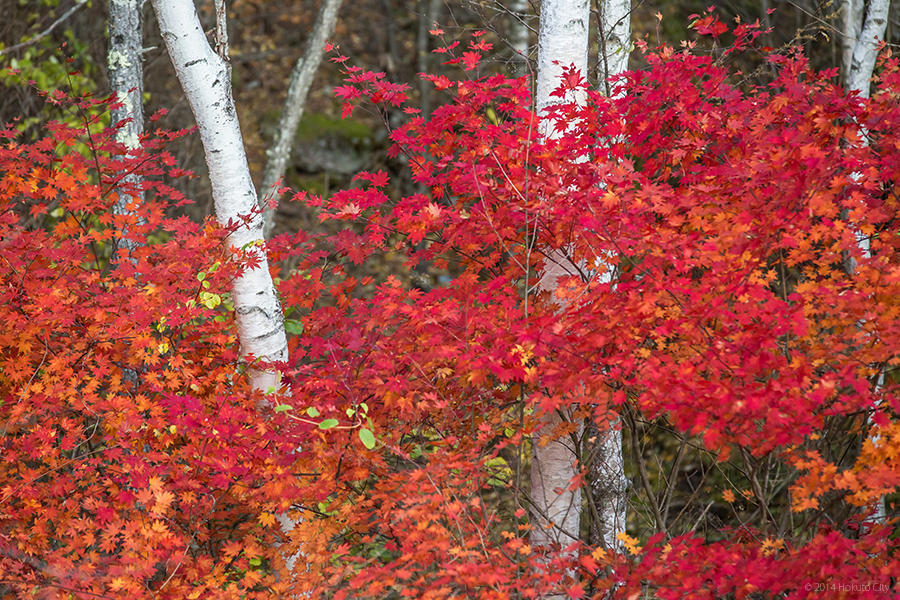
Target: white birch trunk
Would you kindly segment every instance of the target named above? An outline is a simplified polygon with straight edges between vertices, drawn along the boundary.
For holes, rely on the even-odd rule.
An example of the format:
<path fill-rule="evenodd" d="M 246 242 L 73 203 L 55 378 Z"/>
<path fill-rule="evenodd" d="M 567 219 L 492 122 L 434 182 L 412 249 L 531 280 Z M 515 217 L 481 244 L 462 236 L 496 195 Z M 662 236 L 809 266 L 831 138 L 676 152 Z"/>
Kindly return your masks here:
<path fill-rule="evenodd" d="M 592 424 L 585 443 L 590 443 L 594 438 L 595 447 L 582 453 L 590 457 L 587 476 L 593 502 L 599 522 L 591 524 L 591 542 L 619 552 L 624 550 L 623 543 L 618 536 L 626 531 L 628 481 L 625 475 L 622 442 L 621 420 L 615 415 L 605 423 Z"/>
<path fill-rule="evenodd" d="M 564 68 L 573 65 L 585 76 L 587 75 L 588 31 L 590 14 L 588 0 L 544 0 L 541 4 L 541 9 L 538 42 L 538 65 L 535 96 L 536 109 L 540 116 L 547 107 L 559 102 L 558 98 L 551 98 L 551 92 L 560 85 Z M 546 136 L 549 132 L 544 128 L 543 132 Z"/>
<path fill-rule="evenodd" d="M 122 124 L 117 133 L 117 141 L 121 143 L 131 152 L 139 147 L 139 137 L 143 132 L 142 87 L 142 30 L 140 0 L 110 0 L 108 5 L 109 23 L 107 63 L 110 88 L 121 106 L 111 110 L 111 126 Z M 143 191 L 127 192 L 121 189 L 116 191 L 116 201 L 113 207 L 114 214 L 129 214 L 128 204 L 132 202 L 143 203 Z M 136 244 L 128 238 L 126 229 L 116 243 L 114 261 L 123 254 L 130 254 Z M 123 176 L 123 181 L 129 188 L 141 183 L 137 176 L 131 174 Z"/>
<path fill-rule="evenodd" d="M 152 0 L 161 32 L 177 75 L 196 120 L 206 156 L 217 221 L 224 226 L 248 219 L 229 236 L 228 243 L 236 251 L 246 249 L 259 259 L 259 266 L 246 271 L 233 282 L 232 294 L 242 355 L 262 361 L 287 361 L 287 346 L 282 312 L 269 271 L 267 259 L 263 247 L 263 220 L 258 208 L 256 192 L 251 178 L 232 96 L 227 62 L 213 51 L 207 40 L 191 0 Z M 279 373 L 272 369 L 251 364 L 249 369 L 250 381 L 254 389 L 266 392 L 277 390 L 280 384 Z"/>
<path fill-rule="evenodd" d="M 880 45 L 884 38 L 887 23 L 890 4 L 890 0 L 870 0 L 866 11 L 864 24 L 860 28 L 858 37 L 854 46 L 845 82 L 847 89 L 859 92 L 861 97 L 868 98 L 871 80 Z M 859 14 L 856 23 L 858 28 L 862 15 Z M 850 16 L 857 9 L 853 8 L 847 11 Z M 862 3 L 862 0 L 852 0 L 853 3 Z M 846 46 L 844 56 L 846 59 Z"/>
<path fill-rule="evenodd" d="M 267 163 L 264 171 L 260 188 L 259 201 L 263 208 L 265 226 L 264 235 L 268 240 L 274 226 L 275 210 L 268 208 L 268 202 L 279 199 L 277 191 L 286 169 L 286 164 L 290 157 L 298 126 L 303 114 L 309 91 L 315 75 L 322 61 L 326 41 L 333 34 L 342 0 L 323 0 L 312 30 L 307 40 L 303 55 L 296 63 L 292 72 L 288 90 L 276 132 L 273 146 L 267 152 Z"/>
<path fill-rule="evenodd" d="M 864 0 L 842 0 L 841 5 L 841 68 L 842 78 L 845 83 L 849 82 L 853 53 L 860 35 L 863 24 L 864 14 Z"/>
<path fill-rule="evenodd" d="M 533 509 L 533 524 L 531 532 L 531 543 L 535 548 L 546 549 L 555 543 L 564 548 L 579 539 L 579 522 L 582 509 L 581 488 L 570 489 L 571 482 L 579 471 L 578 459 L 579 449 L 569 436 L 558 436 L 553 430 L 568 416 L 552 413 L 541 416 L 541 435 L 551 439 L 544 446 L 535 438 L 533 445 L 531 472 L 531 498 Z M 541 5 L 538 47 L 538 66 L 535 97 L 536 109 L 541 120 L 538 130 L 545 136 L 558 135 L 543 118 L 547 108 L 560 101 L 549 94 L 561 84 L 563 69 L 573 65 L 585 76 L 587 71 L 589 12 L 588 0 L 544 0 Z M 551 292 L 556 289 L 559 277 L 568 274 L 568 261 L 563 250 L 552 251 L 540 281 L 540 288 Z M 581 429 L 578 424 L 574 438 L 581 438 Z M 583 102 L 583 96 L 574 100 Z"/>
<path fill-rule="evenodd" d="M 600 8 L 600 15 L 598 75 L 600 90 L 609 95 L 611 91 L 607 79 L 627 70 L 631 47 L 631 0 L 601 0 L 599 4 Z"/>
<path fill-rule="evenodd" d="M 596 436 L 598 445 L 590 454 L 595 457 L 589 469 L 588 478 L 600 523 L 593 523 L 592 536 L 606 548 L 622 551 L 624 546 L 618 536 L 625 532 L 628 483 L 624 469 L 621 422 L 616 416 L 604 427 L 602 423 L 596 425 Z M 631 0 L 601 0 L 600 5 L 601 12 L 598 75 L 600 90 L 608 94 L 612 91 L 608 80 L 626 71 L 631 48 Z"/>
<path fill-rule="evenodd" d="M 880 44 L 884 39 L 890 5 L 890 0 L 870 0 L 864 12 L 863 0 L 844 0 L 844 36 L 843 57 L 846 62 L 849 54 L 847 46 L 852 40 L 853 44 L 848 67 L 845 71 L 845 87 L 850 91 L 857 91 L 862 98 L 869 98 L 870 92 L 871 80 Z M 873 520 L 877 523 L 883 523 L 886 518 L 885 500 L 883 496 L 871 508 L 873 512 Z M 864 255 L 868 257 L 870 252 L 869 239 L 865 236 L 857 232 L 858 244 Z M 883 384 L 883 371 L 877 380 L 876 389 Z M 852 258 L 849 265 L 851 273 L 856 269 Z M 877 445 L 880 437 L 875 436 L 872 441 Z M 856 39 L 852 38 L 853 34 L 857 35 Z M 859 174 L 853 174 L 857 179 Z"/>

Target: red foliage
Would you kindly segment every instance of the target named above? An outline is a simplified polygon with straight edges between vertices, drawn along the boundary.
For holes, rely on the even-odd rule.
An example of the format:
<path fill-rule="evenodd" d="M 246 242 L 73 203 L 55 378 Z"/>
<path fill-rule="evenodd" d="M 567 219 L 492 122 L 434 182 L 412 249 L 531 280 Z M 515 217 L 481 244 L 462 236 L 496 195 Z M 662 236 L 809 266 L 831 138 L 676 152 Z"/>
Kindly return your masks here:
<path fill-rule="evenodd" d="M 183 200 L 163 179 L 177 170 L 163 146 L 172 136 L 161 131 L 144 139 L 144 150 L 127 157 L 110 130 L 86 137 L 84 129 L 45 123 L 45 136 L 33 143 L 18 141 L 14 128 L 5 129 L 0 154 L 0 324 L 0 426 L 3 461 L 0 476 L 0 597 L 38 597 L 269 597 L 278 584 L 263 562 L 273 558 L 273 526 L 261 517 L 287 505 L 297 483 L 286 475 L 290 455 L 276 424 L 260 415 L 242 377 L 235 377 L 236 339 L 227 310 L 207 308 L 241 265 L 240 257 L 226 256 L 222 233 L 211 221 L 200 224 L 166 217 L 166 208 Z M 142 174 L 148 198 L 128 215 L 115 215 L 111 209 L 125 172 Z M 123 229 L 142 246 L 111 264 L 109 253 Z M 67 107 L 74 114 L 93 114 L 84 126 L 95 125 L 106 103 L 82 99 Z"/>
<path fill-rule="evenodd" d="M 349 226 L 329 240 L 287 235 L 269 244 L 272 257 L 300 256 L 300 265 L 278 290 L 304 332 L 291 338 L 290 394 L 274 417 L 261 411 L 233 364 L 238 355 L 224 288 L 242 260 L 224 253 L 221 230 L 163 216 L 168 202 L 181 200 L 160 181 L 170 167 L 158 133 L 138 155 L 122 159 L 109 131 L 93 139 L 87 158 L 73 149 L 84 133 L 47 123 L 48 137 L 29 145 L 8 129 L 0 155 L 0 258 L 6 266 L 0 275 L 0 370 L 3 465 L 0 469 L 0 585 L 11 595 L 201 598 L 273 597 L 291 590 L 335 598 L 533 598 L 547 592 L 632 598 L 649 589 L 660 597 L 881 597 L 897 571 L 895 525 L 866 522 L 864 509 L 845 523 L 830 523 L 822 500 L 866 507 L 900 483 L 897 386 L 890 372 L 878 386 L 879 374 L 896 367 L 900 342 L 897 198 L 900 66 L 890 57 L 871 101 L 848 96 L 827 76 L 811 72 L 801 56 L 769 56 L 777 76 L 768 86 L 737 86 L 727 68 L 706 57 L 664 49 L 647 55 L 649 70 L 627 74 L 615 101 L 590 91 L 585 105 L 562 103 L 552 110 L 568 134 L 540 141 L 526 81 L 497 75 L 456 81 L 430 76 L 451 97 L 427 122 L 417 116 L 390 135 L 428 193 L 391 200 L 385 173 L 360 173 L 358 187 L 307 201 Z M 714 542 L 691 535 L 626 540 L 627 556 L 587 546 L 541 555 L 529 546 L 525 499 L 496 458 L 520 447 L 535 429 L 534 413 L 565 406 L 590 419 L 626 407 L 652 417 L 663 415 L 725 461 L 736 450 L 796 468 L 789 498 L 800 527 L 779 528 L 762 517 Z M 387 279 L 368 296 L 342 266 L 390 251 L 449 270 L 449 282 L 422 292 Z M 830 462 L 814 445 L 836 416 L 872 428 L 869 441 L 849 464 Z M 405 108 L 404 88 L 350 67 L 342 99 Z M 110 212 L 117 173 L 133 169 L 144 175 L 149 199 L 129 217 Z M 534 290 L 549 250 L 564 249 L 577 276 L 565 278 L 557 291 L 564 304 Z M 108 264 L 104 252 L 125 227 L 142 244 L 129 259 Z M 468 72 L 485 47 L 477 38 L 458 60 Z M 301 519 L 280 546 L 276 513 Z M 284 571 L 284 557 L 300 552 L 293 578 Z M 561 98 L 584 81 L 570 76 L 558 91 Z"/>

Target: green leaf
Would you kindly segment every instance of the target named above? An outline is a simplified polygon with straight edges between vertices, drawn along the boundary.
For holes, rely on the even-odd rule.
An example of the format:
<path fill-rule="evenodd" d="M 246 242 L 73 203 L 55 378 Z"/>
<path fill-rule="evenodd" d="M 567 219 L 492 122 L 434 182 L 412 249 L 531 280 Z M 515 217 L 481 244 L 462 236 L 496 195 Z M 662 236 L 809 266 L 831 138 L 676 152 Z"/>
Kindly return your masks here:
<path fill-rule="evenodd" d="M 366 428 L 361 428 L 358 433 L 360 440 L 367 449 L 371 450 L 375 447 L 376 439 L 373 433 L 370 429 Z"/>
<path fill-rule="evenodd" d="M 304 326 L 302 322 L 292 319 L 286 319 L 284 323 L 286 332 L 290 334 L 297 335 L 302 334 L 304 330 Z"/>
<path fill-rule="evenodd" d="M 328 511 L 329 502 L 319 502 L 317 505 L 319 512 L 327 516 L 333 516 L 337 514 L 337 511 Z"/>
<path fill-rule="evenodd" d="M 316 417 L 320 415 L 320 412 L 314 407 L 311 407 L 307 408 L 306 413 L 309 417 Z"/>
<path fill-rule="evenodd" d="M 222 298 L 217 294 L 206 292 L 204 291 L 199 294 L 199 298 L 201 303 L 209 309 L 213 309 L 222 303 Z"/>
<path fill-rule="evenodd" d="M 293 407 L 289 405 L 285 404 L 280 404 L 274 408 L 274 413 L 279 413 L 284 412 L 289 410 L 293 410 Z"/>
<path fill-rule="evenodd" d="M 352 418 L 355 414 L 356 413 L 355 409 L 351 408 L 347 408 L 345 412 L 348 418 Z"/>
<path fill-rule="evenodd" d="M 325 419 L 324 421 L 320 422 L 318 426 L 320 430 L 325 430 L 330 429 L 338 425 L 339 421 L 336 419 L 330 418 L 332 419 Z"/>

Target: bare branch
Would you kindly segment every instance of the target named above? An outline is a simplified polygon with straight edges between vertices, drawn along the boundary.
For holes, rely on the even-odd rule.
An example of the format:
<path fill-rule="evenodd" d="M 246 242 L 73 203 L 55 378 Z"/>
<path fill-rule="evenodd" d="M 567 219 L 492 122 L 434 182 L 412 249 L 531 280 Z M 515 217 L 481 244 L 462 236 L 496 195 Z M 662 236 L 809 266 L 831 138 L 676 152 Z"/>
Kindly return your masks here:
<path fill-rule="evenodd" d="M 73 6 L 44 30 L 27 40 L 0 50 L 0 56 L 31 46 L 50 34 L 61 24 L 69 18 L 79 9 L 87 3 L 87 0 L 76 0 L 75 6 Z"/>

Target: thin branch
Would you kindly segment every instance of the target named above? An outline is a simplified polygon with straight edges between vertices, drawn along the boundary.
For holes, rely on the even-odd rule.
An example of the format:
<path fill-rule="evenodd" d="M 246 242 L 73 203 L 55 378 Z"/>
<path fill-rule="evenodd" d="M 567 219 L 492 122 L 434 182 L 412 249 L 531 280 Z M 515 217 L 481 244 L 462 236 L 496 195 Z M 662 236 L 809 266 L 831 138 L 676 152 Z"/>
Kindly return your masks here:
<path fill-rule="evenodd" d="M 87 3 L 87 0 L 77 0 L 74 6 L 73 6 L 44 30 L 27 40 L 0 50 L 0 56 L 19 50 L 32 45 L 36 43 L 53 32 L 55 28 L 61 24 L 74 14 L 79 9 Z"/>

